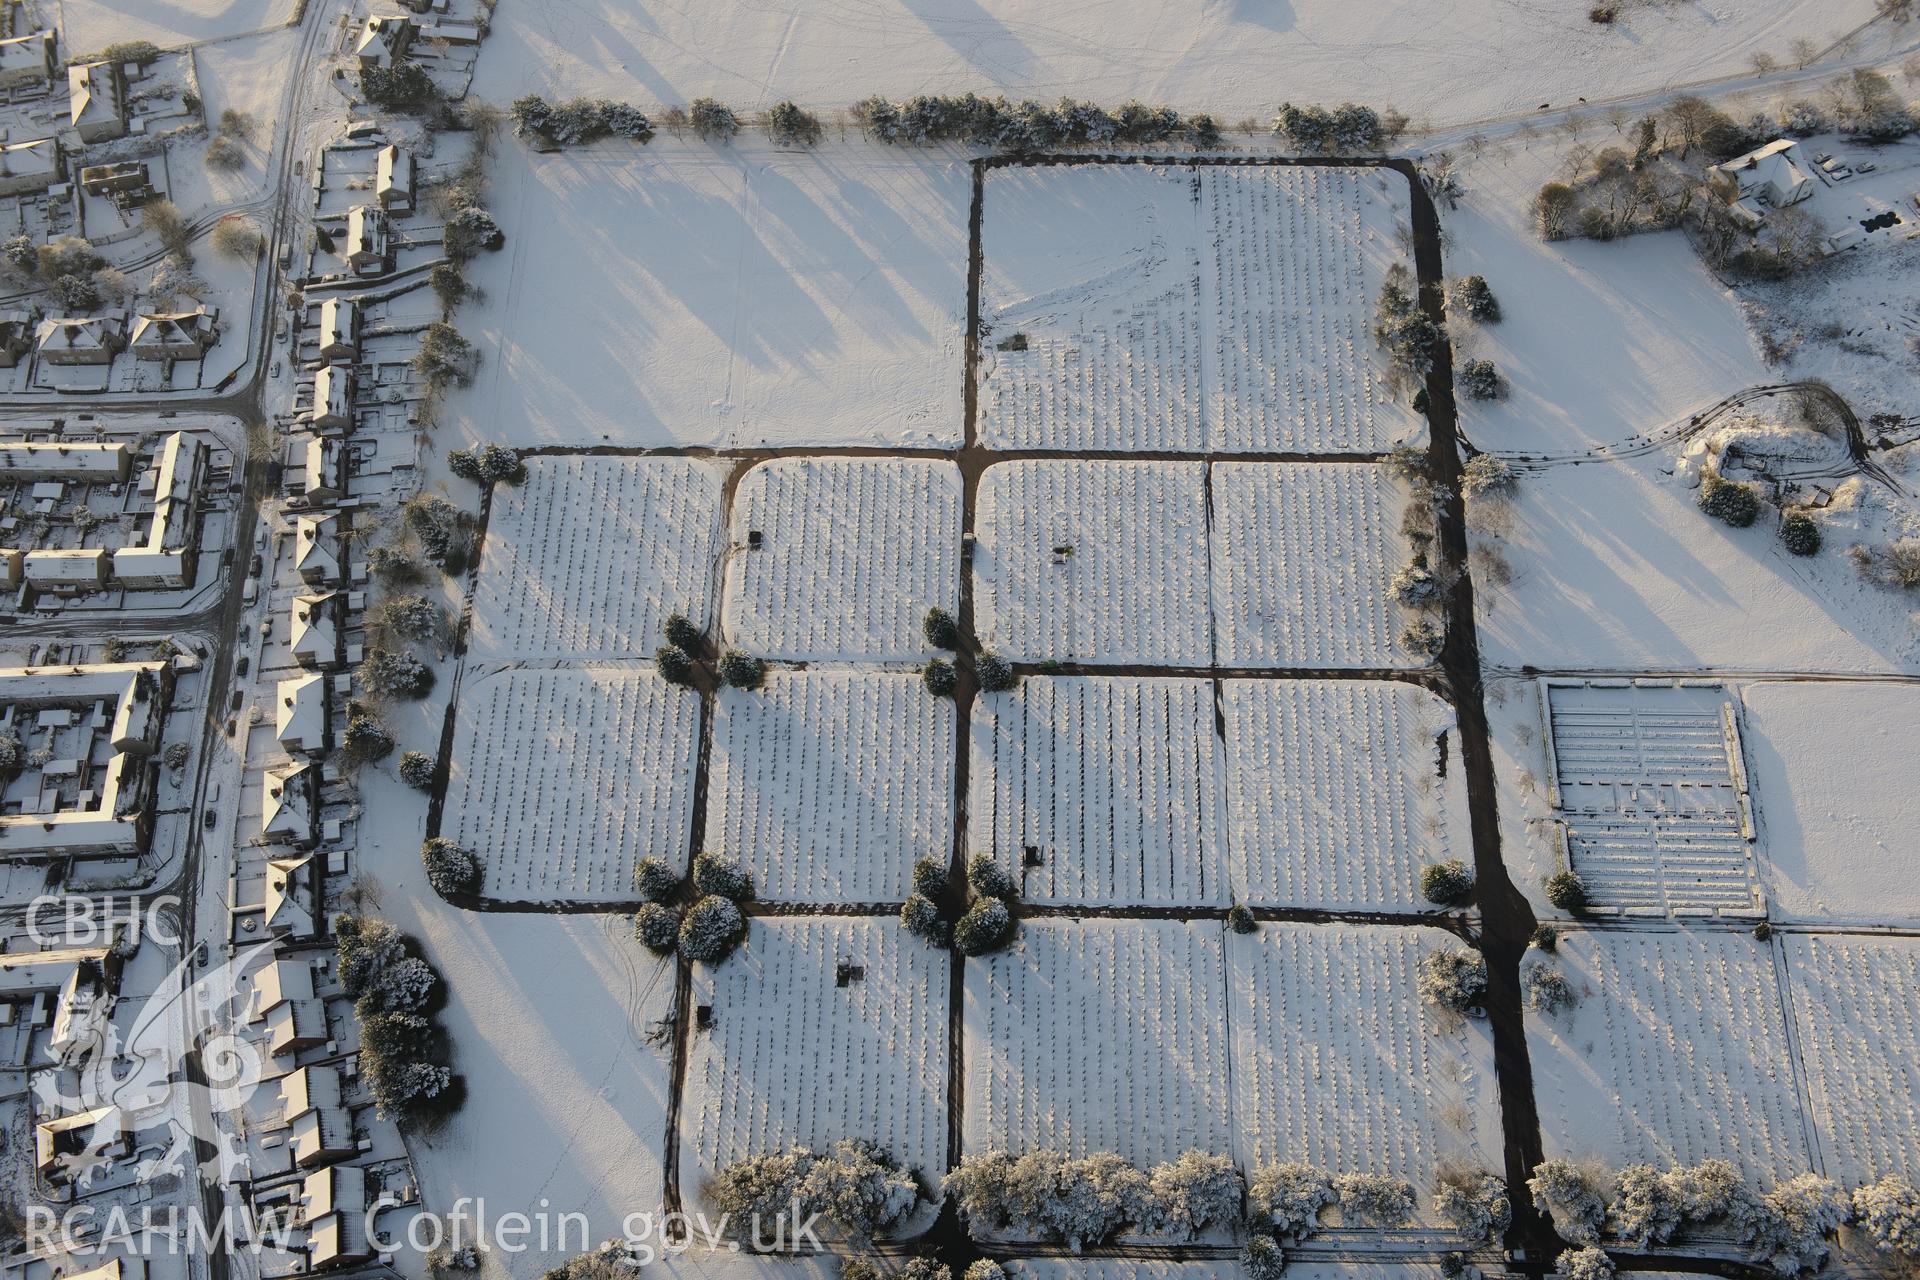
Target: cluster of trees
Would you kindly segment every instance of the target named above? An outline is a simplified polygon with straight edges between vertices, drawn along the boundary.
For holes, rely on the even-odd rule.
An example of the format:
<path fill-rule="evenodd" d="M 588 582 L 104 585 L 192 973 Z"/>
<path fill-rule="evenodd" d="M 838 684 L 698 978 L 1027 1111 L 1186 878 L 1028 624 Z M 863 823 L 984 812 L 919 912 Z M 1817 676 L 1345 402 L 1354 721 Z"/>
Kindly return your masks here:
<path fill-rule="evenodd" d="M 739 861 L 727 855 L 703 852 L 695 857 L 690 891 L 670 865 L 660 857 L 643 858 L 635 869 L 635 889 L 645 901 L 634 917 L 635 938 L 659 955 L 677 952 L 689 959 L 712 965 L 724 961 L 745 938 L 747 925 L 739 904 L 752 901 L 755 892 L 751 875 Z M 677 903 L 690 899 L 692 903 L 683 910 Z"/>
<path fill-rule="evenodd" d="M 416 593 L 402 592 L 386 596 L 369 612 L 367 628 L 383 641 L 409 641 L 444 644 L 450 630 L 450 622 L 444 609 L 439 604 Z"/>
<path fill-rule="evenodd" d="M 970 894 L 969 903 L 957 920 L 949 920 L 942 907 L 950 886 L 947 865 L 932 856 L 918 860 L 913 869 L 913 887 L 899 915 L 903 928 L 934 947 L 952 947 L 963 955 L 984 955 L 1007 945 L 1016 929 L 1012 908 L 1020 893 L 1011 876 L 989 854 L 976 854 L 967 865 L 966 886 Z"/>
<path fill-rule="evenodd" d="M 583 145 L 609 137 L 629 138 L 644 144 L 652 138 L 654 130 L 648 116 L 632 105 L 604 99 L 579 98 L 552 104 L 539 95 L 528 94 L 514 100 L 509 110 L 515 134 L 523 140 L 553 147 L 566 147 Z"/>
<path fill-rule="evenodd" d="M 928 643 L 937 648 L 959 652 L 964 646 L 958 621 L 946 610 L 937 606 L 929 609 L 923 619 L 923 633 Z M 1012 688 L 1016 682 L 1016 675 L 1010 662 L 988 651 L 982 649 L 975 658 L 975 672 L 981 691 L 991 693 L 1002 692 Z M 957 673 L 952 662 L 936 657 L 922 671 L 923 683 L 934 696 L 952 696 L 957 683 Z"/>
<path fill-rule="evenodd" d="M 395 738 L 375 710 L 359 699 L 354 699 L 349 702 L 347 720 L 342 737 L 342 752 L 348 762 L 355 765 L 375 762 L 388 756 L 395 746 Z"/>
<path fill-rule="evenodd" d="M 1389 268 L 1376 301 L 1374 335 L 1379 346 L 1387 352 L 1395 367 L 1412 379 L 1424 379 L 1432 364 L 1433 351 L 1443 336 L 1441 329 L 1419 305 L 1411 284 L 1411 277 L 1403 263 L 1395 263 Z"/>
<path fill-rule="evenodd" d="M 924 144 L 953 141 L 1023 153 L 1119 143 L 1145 145 L 1182 141 L 1203 150 L 1220 145 L 1219 125 L 1206 113 L 1185 117 L 1172 108 L 1131 101 L 1112 112 L 1092 102 L 1063 99 L 1051 106 L 1031 99 L 1010 104 L 1004 97 L 987 98 L 969 95 L 921 95 L 899 103 L 875 96 L 852 105 L 851 114 L 873 138 L 887 143 Z"/>
<path fill-rule="evenodd" d="M 524 478 L 525 472 L 519 451 L 493 442 L 472 450 L 451 450 L 446 457 L 449 471 L 455 476 L 484 486 L 499 482 L 518 484 Z"/>
<path fill-rule="evenodd" d="M 459 1083 L 449 1067 L 445 1034 L 434 1016 L 445 998 L 439 978 L 412 941 L 387 922 L 373 917 L 342 915 L 334 923 L 338 976 L 345 994 L 353 1000 L 360 1036 L 361 1072 L 381 1113 L 404 1128 L 451 1110 L 459 1102 Z"/>
<path fill-rule="evenodd" d="M 700 627 L 683 614 L 676 612 L 668 617 L 664 625 L 665 642 L 655 652 L 656 671 L 668 683 L 685 687 L 693 685 L 696 665 L 694 655 L 702 645 L 704 637 Z"/>
<path fill-rule="evenodd" d="M 1858 572 L 1869 581 L 1886 588 L 1910 591 L 1920 589 L 1920 537 L 1910 536 L 1896 539 L 1881 547 L 1857 544 L 1849 548 L 1848 555 Z"/>
<path fill-rule="evenodd" d="M 1273 131 L 1295 147 L 1311 154 L 1348 154 L 1381 152 L 1406 129 L 1409 120 L 1404 114 L 1390 109 L 1383 113 L 1367 106 L 1348 103 L 1332 108 L 1284 103 L 1273 121 Z"/>
<path fill-rule="evenodd" d="M 232 171 L 241 168 L 245 162 L 244 145 L 252 139 L 256 125 L 250 114 L 233 108 L 227 108 L 221 113 L 216 129 L 203 158 L 209 168 L 224 171 Z"/>
<path fill-rule="evenodd" d="M 1853 1223 L 1880 1252 L 1897 1256 L 1909 1265 L 1920 1258 L 1920 1192 L 1906 1178 L 1890 1175 L 1847 1194 L 1834 1182 L 1810 1173 L 1786 1179 L 1764 1194 L 1746 1187 L 1737 1169 L 1726 1160 L 1710 1159 L 1693 1166 L 1672 1166 L 1663 1171 L 1650 1164 L 1629 1165 L 1614 1176 L 1564 1160 L 1547 1160 L 1537 1167 L 1527 1186 L 1537 1208 L 1548 1214 L 1562 1239 L 1597 1257 L 1576 1259 L 1594 1275 L 1611 1275 L 1611 1265 L 1599 1247 L 1608 1238 L 1637 1253 L 1669 1243 L 1685 1230 L 1707 1228 L 1731 1235 L 1754 1258 L 1785 1277 L 1819 1269 L 1829 1256 L 1831 1239 L 1842 1227 Z"/>
<path fill-rule="evenodd" d="M 432 689 L 436 679 L 432 668 L 409 648 L 390 648 L 382 646 L 371 649 L 356 670 L 356 681 L 376 697 L 415 700 L 424 698 Z"/>
<path fill-rule="evenodd" d="M 413 496 L 403 505 L 403 517 L 406 528 L 418 542 L 425 558 L 450 576 L 464 571 L 470 551 L 471 521 L 467 514 L 437 494 L 420 493 Z"/>
<path fill-rule="evenodd" d="M 441 102 L 441 93 L 429 74 L 421 65 L 402 59 L 389 67 L 363 66 L 360 70 L 360 95 L 370 104 L 397 112 L 420 112 Z"/>
<path fill-rule="evenodd" d="M 1486 962 L 1478 951 L 1465 947 L 1433 952 L 1421 959 L 1416 985 L 1422 998 L 1439 1008 L 1455 1014 L 1464 1014 L 1479 1006 L 1485 998 L 1488 978 Z"/>
<path fill-rule="evenodd" d="M 413 369 L 423 380 L 431 392 L 437 392 L 450 385 L 466 386 L 470 383 L 478 361 L 478 353 L 469 341 L 450 325 L 437 320 L 426 327 L 412 362 Z"/>
<path fill-rule="evenodd" d="M 773 1154 L 751 1157 L 719 1171 L 703 1189 L 707 1202 L 726 1217 L 727 1229 L 737 1241 L 765 1243 L 781 1239 L 814 1215 L 856 1242 L 865 1243 L 899 1226 L 910 1216 L 923 1197 L 918 1180 L 889 1153 L 871 1142 L 851 1140 L 837 1143 L 831 1152 L 817 1152 L 804 1146 Z"/>

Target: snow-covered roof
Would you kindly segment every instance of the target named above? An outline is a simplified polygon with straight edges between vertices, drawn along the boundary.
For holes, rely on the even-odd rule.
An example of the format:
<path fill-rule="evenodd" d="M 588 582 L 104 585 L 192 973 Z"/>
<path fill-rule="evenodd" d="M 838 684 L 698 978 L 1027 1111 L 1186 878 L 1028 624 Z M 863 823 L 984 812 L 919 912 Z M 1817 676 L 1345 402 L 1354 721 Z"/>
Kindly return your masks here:
<path fill-rule="evenodd" d="M 375 193 L 383 205 L 390 205 L 397 196 L 404 202 L 411 199 L 414 187 L 414 162 L 411 153 L 393 143 L 380 149 L 377 158 Z"/>
<path fill-rule="evenodd" d="M 341 600 L 339 592 L 296 596 L 292 602 L 290 647 L 295 659 L 305 665 L 327 665 L 336 661 L 340 652 L 337 615 Z"/>
<path fill-rule="evenodd" d="M 260 969 L 255 978 L 256 999 L 254 1009 L 256 1018 L 263 1017 L 279 1004 L 294 1000 L 310 1000 L 314 998 L 311 966 L 303 959 L 280 957 Z"/>
<path fill-rule="evenodd" d="M 357 304 L 351 299 L 330 298 L 321 303 L 319 344 L 322 355 L 357 352 L 358 348 Z"/>
<path fill-rule="evenodd" d="M 300 1203 L 300 1220 L 307 1228 L 310 1266 L 316 1270 L 344 1262 L 362 1260 L 372 1255 L 366 1236 L 367 1206 L 366 1171 L 358 1166 L 336 1165 L 310 1173 L 303 1181 Z"/>
<path fill-rule="evenodd" d="M 301 1114 L 291 1122 L 289 1144 L 295 1163 L 304 1168 L 322 1161 L 339 1159 L 356 1151 L 350 1117 L 343 1108 L 314 1108 Z"/>
<path fill-rule="evenodd" d="M 296 569 L 305 579 L 337 582 L 341 580 L 341 558 L 340 525 L 337 517 L 332 515 L 300 516 L 296 521 Z"/>
<path fill-rule="evenodd" d="M 291 764 L 266 771 L 263 779 L 262 830 L 264 836 L 298 842 L 311 841 L 314 828 L 314 819 L 311 792 L 310 765 Z M 276 904 L 284 907 L 289 896 L 285 885 L 276 891 L 269 863 L 268 908 L 269 926 Z"/>
<path fill-rule="evenodd" d="M 284 1119 L 291 1121 L 308 1112 L 319 1109 L 336 1109 L 340 1107 L 343 1094 L 339 1070 L 335 1065 L 316 1064 L 298 1068 L 281 1079 L 280 1090 Z"/>
<path fill-rule="evenodd" d="M 129 344 L 136 353 L 173 354 L 189 348 L 199 354 L 214 342 L 216 335 L 216 315 L 202 305 L 187 311 L 141 313 L 135 319 Z"/>
<path fill-rule="evenodd" d="M 345 255 L 351 261 L 384 258 L 388 241 L 388 225 L 385 211 L 375 205 L 356 205 L 349 209 L 347 217 Z"/>
<path fill-rule="evenodd" d="M 315 373 L 313 420 L 317 423 L 351 425 L 353 416 L 354 374 L 350 365 L 326 364 Z"/>
<path fill-rule="evenodd" d="M 68 69 L 70 97 L 70 123 L 77 129 L 108 120 L 117 122 L 125 119 L 117 65 L 110 62 L 98 61 L 90 63 L 71 65 Z"/>
<path fill-rule="evenodd" d="M 324 1001 L 312 998 L 287 1001 L 275 1006 L 267 1015 L 269 1053 L 279 1055 L 323 1043 L 329 1038 Z"/>
<path fill-rule="evenodd" d="M 44 353 L 93 353 L 118 351 L 123 344 L 121 318 L 117 316 L 55 317 L 44 319 L 38 325 L 36 338 L 39 349 Z"/>
<path fill-rule="evenodd" d="M 317 899 L 316 866 L 312 854 L 271 859 L 268 863 L 264 921 L 269 931 L 296 937 L 309 936 L 317 931 L 319 903 Z M 283 797 L 311 787 L 312 770 L 302 767 L 299 779 L 289 778 L 281 784 Z M 306 790 L 302 800 L 311 805 L 311 790 Z"/>
<path fill-rule="evenodd" d="M 151 751 L 170 692 L 160 677 L 167 664 L 147 662 L 67 667 L 0 669 L 0 702 L 25 710 L 62 706 L 92 709 L 110 699 L 115 709 L 109 729 L 116 753 L 95 782 L 95 797 L 90 807 L 0 816 L 0 857 L 55 854 L 124 853 L 141 847 L 142 806 L 148 798 L 137 784 L 143 767 L 139 758 Z"/>
<path fill-rule="evenodd" d="M 207 445 L 197 437 L 184 432 L 172 433 L 160 449 L 155 479 L 155 506 L 145 539 L 114 552 L 113 565 L 116 576 L 131 580 L 184 577 L 187 556 L 193 551 L 197 540 L 198 494 L 196 490 Z"/>
<path fill-rule="evenodd" d="M 346 492 L 346 452 L 339 438 L 314 436 L 309 439 L 305 447 L 305 485 L 307 494 L 318 496 L 344 496 Z"/>
<path fill-rule="evenodd" d="M 275 714 L 276 736 L 285 749 L 293 753 L 312 753 L 324 750 L 328 723 L 328 678 L 320 674 L 309 674 L 278 682 L 275 695 Z"/>
<path fill-rule="evenodd" d="M 389 66 L 403 54 L 413 34 L 414 24 L 411 19 L 401 15 L 382 14 L 369 16 L 354 49 L 356 56 L 362 63 L 384 67 Z"/>
<path fill-rule="evenodd" d="M 26 554 L 23 565 L 25 576 L 29 583 L 53 587 L 65 587 L 97 585 L 105 581 L 109 553 L 103 548 L 48 548 L 31 551 Z"/>
<path fill-rule="evenodd" d="M 125 479 L 130 468 L 131 452 L 126 444 L 109 442 L 10 441 L 0 444 L 0 473 L 17 473 L 23 478 L 63 478 L 103 482 Z"/>
<path fill-rule="evenodd" d="M 19 73 L 30 72 L 42 78 L 46 77 L 53 55 L 55 33 L 50 30 L 38 30 L 26 34 L 0 39 L 0 78 L 10 78 Z"/>
<path fill-rule="evenodd" d="M 59 178 L 61 152 L 57 141 L 53 137 L 0 145 L 0 177 L 44 179 L 49 185 Z"/>

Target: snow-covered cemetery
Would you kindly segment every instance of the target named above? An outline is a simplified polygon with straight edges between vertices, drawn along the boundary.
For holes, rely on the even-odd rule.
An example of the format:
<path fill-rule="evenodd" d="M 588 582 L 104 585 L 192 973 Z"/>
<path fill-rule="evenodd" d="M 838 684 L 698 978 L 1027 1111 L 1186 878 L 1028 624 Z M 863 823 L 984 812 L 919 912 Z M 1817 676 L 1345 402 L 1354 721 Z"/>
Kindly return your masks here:
<path fill-rule="evenodd" d="M 1277 1280 L 1920 1280 L 1920 4 L 1913 0 L 1082 0 L 0 0 L 0 1280 Z"/>

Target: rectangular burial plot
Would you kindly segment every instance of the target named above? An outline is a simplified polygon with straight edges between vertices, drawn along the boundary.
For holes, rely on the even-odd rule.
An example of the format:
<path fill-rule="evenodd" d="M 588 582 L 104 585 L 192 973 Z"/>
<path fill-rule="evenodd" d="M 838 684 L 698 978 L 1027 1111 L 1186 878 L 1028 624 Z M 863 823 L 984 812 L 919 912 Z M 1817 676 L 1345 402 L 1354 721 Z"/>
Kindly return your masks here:
<path fill-rule="evenodd" d="M 1546 1155 L 1577 1159 L 1595 1157 L 1615 1168 L 1634 1162 L 1691 1164 L 1714 1157 L 1730 1160 L 1762 1188 L 1811 1167 L 1780 981 L 1771 947 L 1742 932 L 1602 932 L 1563 934 L 1551 962 L 1559 966 L 1578 997 L 1573 1009 L 1549 1016 L 1531 1010 L 1524 1015 Z"/>
<path fill-rule="evenodd" d="M 1920 1008 L 1914 996 L 1920 989 L 1920 937 L 1814 935 L 1789 935 L 1783 940 L 1794 1022 L 1806 1075 L 1821 1172 L 1848 1187 L 1920 1167 Z"/>
<path fill-rule="evenodd" d="M 922 617 L 935 605 L 957 613 L 962 486 L 958 467 L 946 461 L 868 458 L 781 458 L 754 466 L 740 479 L 734 500 L 724 604 L 728 641 L 759 656 L 793 660 L 915 661 L 932 653 L 922 634 Z"/>
<path fill-rule="evenodd" d="M 699 716 L 698 695 L 669 685 L 646 667 L 591 666 L 561 669 L 511 669 L 466 679 L 460 694 L 441 833 L 477 853 L 486 866 L 484 895 L 515 902 L 632 901 L 634 867 L 640 858 L 656 854 L 679 866 L 686 861 Z"/>
<path fill-rule="evenodd" d="M 972 706 L 969 825 L 970 852 L 993 854 L 1023 887 L 1024 899 L 1081 905 L 1227 905 L 1220 801 L 1221 746 L 1214 722 L 1213 682 L 1199 679 L 1029 678 L 1007 693 L 981 695 Z"/>
<path fill-rule="evenodd" d="M 1230 1151 L 1225 979 L 1220 922 L 1027 919 L 1009 950 L 966 961 L 964 1030 L 966 1097 L 964 1145 L 969 1154 L 1051 1148 L 1076 1156 L 1111 1150 L 1143 1167 L 1174 1158 L 1190 1148 Z"/>
<path fill-rule="evenodd" d="M 1444 1168 L 1503 1170 L 1502 1134 L 1490 1028 L 1485 1020 L 1437 1015 L 1417 991 L 1420 962 L 1431 953 L 1459 948 L 1460 940 L 1439 929 L 1416 926 L 1269 924 L 1254 934 L 1227 938 L 1236 1157 L 1245 1168 L 1294 1159 L 1340 1172 L 1369 1172 L 1405 1178 L 1424 1190 Z M 1418 1223 L 1430 1226 L 1424 1195 Z"/>
<path fill-rule="evenodd" d="M 1907 683 L 1757 682 L 1743 688 L 1745 755 L 1750 762 L 1757 807 L 1762 874 L 1775 912 L 1788 918 L 1829 923 L 1920 925 L 1920 844 L 1914 833 L 1913 768 L 1920 755 L 1920 688 Z"/>
<path fill-rule="evenodd" d="M 556 456 L 527 458 L 523 484 L 494 486 L 474 595 L 468 654 L 479 660 L 649 657 L 662 642 L 666 617 L 680 611 L 703 627 L 710 623 L 720 540 L 722 474 L 715 464 L 686 458 Z"/>
<path fill-rule="evenodd" d="M 1409 391 L 1396 396 L 1387 385 L 1387 364 L 1371 333 L 1376 298 L 1391 264 L 1412 265 L 1402 238 L 1410 223 L 1410 194 L 1405 176 L 1382 168 L 1211 166 L 1199 168 L 1200 212 L 1210 235 L 1206 314 L 1213 340 L 1207 352 L 1209 447 L 1212 452 L 1378 453 L 1420 434 Z"/>
<path fill-rule="evenodd" d="M 1400 621 L 1389 596 L 1389 580 L 1410 554 L 1398 531 L 1407 501 L 1405 488 L 1378 465 L 1349 463 L 1220 463 L 1213 468 L 1213 598 L 1219 664 L 1229 668 L 1386 668 L 1412 664 L 1394 638 Z"/>
<path fill-rule="evenodd" d="M 974 569 L 976 624 L 984 646 L 1014 660 L 1206 667 L 1211 661 L 1207 570 L 1205 468 L 1203 463 L 1048 460 L 1007 462 L 988 467 L 981 478 L 976 503 Z"/>
<path fill-rule="evenodd" d="M 980 443 L 998 449 L 1205 451 L 1203 400 L 1202 250 L 1192 166 L 999 167 L 986 173 L 982 225 L 981 343 L 978 370 Z"/>
<path fill-rule="evenodd" d="M 901 929 L 895 918 L 764 917 L 753 919 L 741 950 L 717 967 L 695 965 L 691 1000 L 695 1018 L 681 1111 L 682 1186 L 692 1207 L 700 1188 L 720 1169 L 744 1158 L 803 1144 L 821 1150 L 848 1138 L 871 1139 L 935 1186 L 946 1169 L 949 953 L 926 945 Z"/>
<path fill-rule="evenodd" d="M 951 699 L 932 697 L 914 674 L 815 670 L 771 672 L 760 691 L 720 690 L 710 762 L 708 846 L 739 857 L 753 872 L 758 895 L 769 900 L 841 904 L 903 901 L 910 891 L 912 864 L 922 856 L 947 859 L 951 850 L 956 715 Z"/>
<path fill-rule="evenodd" d="M 1569 861 L 1585 884 L 1593 910 L 1642 915 L 1758 915 L 1764 911 L 1747 833 L 1751 830 L 1737 724 L 1726 689 L 1717 685 L 1546 682 L 1544 686 L 1554 778 L 1553 800 L 1566 826 Z"/>
<path fill-rule="evenodd" d="M 1465 831 L 1465 783 L 1454 714 L 1447 702 L 1415 684 L 1351 680 L 1228 680 L 1222 686 L 1226 731 L 1228 826 L 1234 896 L 1252 905 L 1343 910 L 1431 911 L 1417 884 L 1422 866 L 1457 858 L 1471 862 L 1471 849 L 1454 846 L 1452 831 Z"/>

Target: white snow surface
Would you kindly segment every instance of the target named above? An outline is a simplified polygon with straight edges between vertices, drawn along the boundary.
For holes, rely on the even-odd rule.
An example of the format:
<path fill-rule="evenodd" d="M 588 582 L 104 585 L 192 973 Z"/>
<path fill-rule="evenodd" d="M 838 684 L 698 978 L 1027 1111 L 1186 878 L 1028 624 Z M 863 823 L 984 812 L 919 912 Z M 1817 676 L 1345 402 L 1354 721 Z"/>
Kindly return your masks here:
<path fill-rule="evenodd" d="M 1920 754 L 1920 687 L 1902 683 L 1863 682 L 1755 682 L 1742 689 L 1746 754 L 1757 799 L 1762 870 L 1775 912 L 1785 919 L 1837 923 L 1920 924 L 1920 855 L 1914 840 L 1912 769 Z"/>
<path fill-rule="evenodd" d="M 721 8 L 680 0 L 635 10 L 624 0 L 523 0 L 501 6 L 477 76 L 476 93 L 502 103 L 524 92 L 615 97 L 650 104 L 713 94 L 740 108 L 763 108 L 785 97 L 831 110 L 866 96 L 975 91 L 1051 101 L 1066 93 L 1116 105 L 1131 97 L 1166 101 L 1229 121 L 1270 115 L 1282 95 L 1296 102 L 1391 101 L 1415 116 L 1451 123 L 1648 91 L 1744 70 L 1756 51 L 1782 56 L 1798 35 L 1824 42 L 1871 17 L 1871 0 L 1794 0 L 1740 6 L 1626 6 L 1612 25 L 1592 24 L 1583 5 L 1542 7 L 1519 0 L 1453 0 L 1441 7 L 1391 0 L 1359 6 L 1340 0 L 1290 0 L 1281 4 L 1187 0 L 1152 6 L 1085 0 L 1064 7 L 1035 0 L 993 0 L 939 7 L 884 0 L 855 5 L 783 0 Z"/>
<path fill-rule="evenodd" d="M 910 893 L 912 864 L 929 855 L 945 864 L 951 849 L 956 726 L 953 702 L 929 694 L 915 674 L 841 670 L 775 671 L 759 691 L 745 692 L 724 687 L 718 694 L 710 763 L 707 845 L 740 858 L 753 873 L 759 898 L 828 904 L 900 902 Z"/>
<path fill-rule="evenodd" d="M 680 612 L 705 629 L 711 623 L 720 541 L 722 475 L 714 464 L 687 458 L 555 456 L 527 458 L 524 484 L 494 486 L 475 588 L 467 651 L 474 660 L 650 657 L 664 639 L 667 616 Z"/>
<path fill-rule="evenodd" d="M 760 656 L 800 660 L 915 660 L 933 653 L 922 631 L 922 619 L 931 606 L 958 611 L 962 484 L 959 469 L 951 462 L 920 459 L 834 458 L 783 458 L 756 465 L 741 479 L 734 496 L 724 600 L 724 624 L 728 642 Z M 763 539 L 756 549 L 749 540 L 755 532 Z"/>

